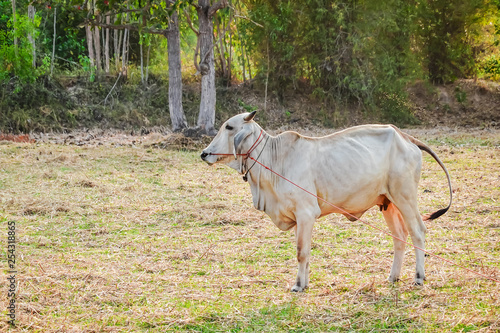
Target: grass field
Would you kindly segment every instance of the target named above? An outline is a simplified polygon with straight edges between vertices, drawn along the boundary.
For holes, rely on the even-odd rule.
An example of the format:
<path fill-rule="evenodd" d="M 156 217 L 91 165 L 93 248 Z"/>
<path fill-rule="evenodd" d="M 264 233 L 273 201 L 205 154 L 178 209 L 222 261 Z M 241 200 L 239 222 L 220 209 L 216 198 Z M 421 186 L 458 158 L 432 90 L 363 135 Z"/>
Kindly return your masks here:
<path fill-rule="evenodd" d="M 479 277 L 431 257 L 426 260 L 427 281 L 424 287 L 413 286 L 415 254 L 408 247 L 401 281 L 393 285 L 386 282 L 392 261 L 392 239 L 359 222 L 350 222 L 342 216 L 332 215 L 319 220 L 314 228 L 310 287 L 304 294 L 289 293 L 297 268 L 293 232 L 280 232 L 265 214 L 253 209 L 249 187 L 234 170 L 221 166 L 210 168 L 199 160 L 198 152 L 164 150 L 155 148 L 102 146 L 82 147 L 47 144 L 28 144 L 2 143 L 0 147 L 0 208 L 2 277 L 0 281 L 0 331 L 7 331 L 7 222 L 16 222 L 17 314 L 17 332 L 159 332 L 170 331 L 213 332 L 244 332 L 411 331 L 500 332 L 500 284 Z M 436 221 L 427 223 L 427 250 L 500 280 L 500 136 L 485 136 L 436 137 L 429 141 L 447 166 L 453 178 L 454 204 L 448 213 Z M 445 206 L 448 198 L 445 174 L 428 155 L 424 155 L 424 165 L 419 193 L 420 208 L 423 214 Z M 366 221 L 387 230 L 380 213 L 375 208 L 363 215 Z"/>

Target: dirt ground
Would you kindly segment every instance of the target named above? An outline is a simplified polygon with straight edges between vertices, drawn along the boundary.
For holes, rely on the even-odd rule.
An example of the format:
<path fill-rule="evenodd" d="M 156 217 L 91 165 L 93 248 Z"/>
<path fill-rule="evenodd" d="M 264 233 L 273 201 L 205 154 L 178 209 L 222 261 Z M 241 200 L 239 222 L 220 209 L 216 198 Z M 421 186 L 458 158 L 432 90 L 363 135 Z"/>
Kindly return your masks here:
<path fill-rule="evenodd" d="M 39 143 L 45 143 L 80 146 L 109 146 L 118 147 L 122 146 L 135 147 L 151 147 L 174 150 L 200 151 L 210 143 L 212 138 L 206 136 L 195 138 L 187 137 L 180 133 L 173 133 L 169 130 L 164 128 L 152 128 L 146 133 L 96 129 L 92 130 L 76 130 L 69 133 L 32 133 L 29 139 Z M 500 147 L 500 128 L 466 128 L 439 126 L 431 128 L 407 128 L 403 130 L 407 133 L 425 142 L 440 144 L 451 141 L 458 142 L 463 145 L 472 144 L 479 142 L 486 142 L 490 145 Z M 274 136 L 287 130 L 294 130 L 305 136 L 322 136 L 330 134 L 342 129 L 329 129 L 311 126 L 306 128 L 296 129 L 288 125 L 272 130 L 265 130 Z"/>
<path fill-rule="evenodd" d="M 428 127 L 443 126 L 453 128 L 500 128 L 500 84 L 495 82 L 479 80 L 460 80 L 453 84 L 434 86 L 429 86 L 422 82 L 417 83 L 408 88 L 409 95 L 414 107 L 414 114 L 421 121 L 423 126 Z"/>
<path fill-rule="evenodd" d="M 500 130 L 500 84 L 486 81 L 460 80 L 453 84 L 434 86 L 419 81 L 408 88 L 413 114 L 421 124 L 402 129 L 424 141 L 437 140 L 441 137 L 475 137 L 488 136 L 495 141 Z M 27 142 L 31 140 L 41 143 L 48 143 L 87 146 L 109 145 L 114 146 L 139 146 L 143 145 L 171 149 L 199 150 L 208 144 L 211 139 L 207 137 L 198 137 L 187 132 L 183 134 L 174 133 L 166 126 L 137 129 L 133 130 L 105 129 L 100 128 L 71 130 L 66 132 L 32 133 L 27 137 L 26 135 L 16 136 L 0 134 L 0 140 Z M 346 127 L 371 121 L 362 119 L 359 114 L 353 111 L 352 120 L 337 128 L 320 126 L 309 117 L 313 116 L 315 106 L 307 103 L 299 93 L 283 106 L 273 100 L 269 100 L 268 111 L 260 111 L 256 119 L 264 129 L 272 134 L 277 134 L 287 130 L 294 130 L 304 135 L 313 136 L 327 135 Z M 223 100 L 228 99 L 227 104 L 236 104 L 232 99 L 243 99 L 257 110 L 262 110 L 264 107 L 262 98 L 252 89 L 237 89 L 232 93 L 225 92 L 218 97 Z M 229 117 L 225 112 L 216 117 Z M 245 112 L 245 108 L 241 107 L 237 112 Z M 221 124 L 225 119 L 216 119 Z"/>

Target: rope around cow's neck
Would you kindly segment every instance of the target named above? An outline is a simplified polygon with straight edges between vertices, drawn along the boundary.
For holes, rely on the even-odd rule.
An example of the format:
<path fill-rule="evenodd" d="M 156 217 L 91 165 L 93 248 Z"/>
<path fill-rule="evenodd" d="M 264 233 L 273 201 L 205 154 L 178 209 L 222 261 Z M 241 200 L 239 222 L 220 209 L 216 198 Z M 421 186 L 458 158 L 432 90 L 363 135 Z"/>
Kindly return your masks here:
<path fill-rule="evenodd" d="M 247 157 L 252 159 L 254 162 L 247 171 L 246 170 L 244 177 L 243 175 L 243 179 L 246 183 L 248 180 L 248 175 L 250 171 L 255 165 L 260 157 L 266 146 L 269 139 L 269 134 L 266 139 L 266 141 L 263 147 L 258 155 L 256 159 L 254 159 L 248 154 L 250 154 L 250 150 L 247 154 Z M 263 138 L 257 145 L 257 146 L 262 142 Z M 262 130 L 261 133 L 262 135 Z"/>

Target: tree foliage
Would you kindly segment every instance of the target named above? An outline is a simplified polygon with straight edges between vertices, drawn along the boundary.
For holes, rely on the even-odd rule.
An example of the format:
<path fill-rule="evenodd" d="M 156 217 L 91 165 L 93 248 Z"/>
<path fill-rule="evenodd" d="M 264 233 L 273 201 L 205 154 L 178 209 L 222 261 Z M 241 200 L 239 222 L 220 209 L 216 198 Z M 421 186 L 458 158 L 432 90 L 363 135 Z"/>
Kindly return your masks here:
<path fill-rule="evenodd" d="M 433 83 L 447 83 L 457 79 L 481 77 L 496 80 L 500 79 L 500 0 L 330 0 L 232 0 L 227 7 L 219 9 L 213 16 L 213 44 L 215 68 L 219 86 L 256 79 L 258 90 L 264 87 L 284 101 L 287 95 L 299 90 L 328 105 L 359 105 L 366 110 L 390 112 L 408 122 L 406 86 L 415 80 L 428 80 Z M 84 26 L 88 24 L 97 29 L 96 37 L 104 43 L 105 28 L 120 26 L 130 32 L 127 41 L 118 33 L 110 35 L 111 44 L 116 41 L 115 48 L 127 51 L 114 57 L 114 72 L 130 65 L 138 66 L 144 62 L 150 48 L 155 69 L 168 69 L 163 39 L 155 36 L 166 34 L 173 11 L 178 13 L 182 52 L 183 80 L 200 81 L 200 65 L 204 59 L 196 43 L 199 28 L 197 20 L 197 0 L 89 0 L 17 1 L 17 29 L 13 30 L 11 1 L 0 0 L 0 81 L 6 81 L 14 77 L 24 80 L 34 80 L 47 66 L 44 56 L 52 53 L 53 37 L 53 10 L 57 7 L 57 32 L 55 52 L 57 68 L 67 70 L 80 70 L 96 73 L 91 61 Z M 37 36 L 37 69 L 32 71 L 30 45 L 26 38 L 28 32 Z M 27 19 L 26 10 L 29 3 L 36 7 L 37 15 L 34 24 Z M 19 44 L 17 48 L 11 43 L 15 35 L 19 37 Z M 111 24 L 106 23 L 106 17 L 111 17 Z M 210 7 L 218 2 L 210 0 Z"/>
<path fill-rule="evenodd" d="M 486 59 L 484 68 L 488 71 L 496 71 L 496 58 L 485 58 L 485 54 L 498 54 L 498 32 L 499 6 L 496 0 L 473 0 L 469 1 L 451 0 L 387 0 L 381 1 L 359 0 L 312 0 L 290 1 L 244 0 L 245 6 L 252 21 L 259 22 L 265 27 L 261 28 L 248 21 L 241 21 L 241 29 L 249 37 L 252 55 L 258 65 L 261 74 L 268 73 L 269 85 L 282 99 L 285 92 L 295 90 L 305 81 L 313 90 L 313 94 L 323 100 L 348 103 L 357 102 L 383 110 L 399 108 L 404 112 L 405 88 L 408 82 L 418 79 L 429 79 L 435 83 L 451 82 L 458 78 L 474 77 L 478 72 L 482 58 Z"/>
<path fill-rule="evenodd" d="M 20 83 L 33 82 L 41 74 L 46 70 L 46 66 L 41 66 L 37 69 L 32 69 L 32 47 L 27 37 L 30 34 L 37 34 L 37 27 L 40 23 L 40 17 L 35 17 L 34 23 L 25 15 L 17 15 L 16 25 L 16 29 L 13 28 L 13 21 L 12 16 L 5 24 L 6 29 L 0 30 L 0 82 L 5 81 L 9 81 L 12 76 L 17 77 Z M 17 37 L 17 45 L 12 41 Z"/>
<path fill-rule="evenodd" d="M 483 0 L 471 0 L 467 1 L 453 0 L 447 1 L 433 0 L 418 1 L 418 23 L 419 29 L 417 35 L 419 41 L 422 59 L 432 82 L 439 83 L 450 82 L 462 77 L 471 77 L 476 74 L 477 66 L 480 61 L 481 55 L 490 51 L 492 46 L 496 46 L 498 51 L 498 41 L 489 40 L 493 36 L 498 37 L 499 17 L 499 3 L 495 1 Z M 488 29 L 495 27 L 496 32 Z"/>

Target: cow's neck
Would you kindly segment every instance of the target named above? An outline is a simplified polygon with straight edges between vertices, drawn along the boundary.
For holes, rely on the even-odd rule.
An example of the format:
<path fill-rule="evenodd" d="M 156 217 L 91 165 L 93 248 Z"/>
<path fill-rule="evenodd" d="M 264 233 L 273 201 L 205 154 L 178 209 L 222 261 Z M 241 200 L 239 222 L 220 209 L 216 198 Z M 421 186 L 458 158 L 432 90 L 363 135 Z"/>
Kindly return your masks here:
<path fill-rule="evenodd" d="M 255 208 L 259 210 L 265 211 L 266 203 L 269 204 L 269 200 L 274 201 L 275 191 L 279 177 L 259 164 L 260 163 L 281 175 L 283 168 L 281 154 L 281 140 L 279 136 L 275 137 L 269 135 L 268 133 L 264 132 L 265 138 L 264 136 L 263 143 L 250 155 L 256 160 L 258 156 L 258 162 L 253 165 L 255 161 L 251 159 L 247 159 L 247 168 L 251 168 L 248 174 L 248 181 L 250 185 Z"/>
<path fill-rule="evenodd" d="M 259 162 L 273 171 L 268 170 L 258 163 L 250 170 L 248 179 L 251 189 L 254 207 L 259 210 L 264 211 L 278 228 L 284 231 L 288 230 L 295 225 L 295 221 L 293 217 L 288 214 L 288 202 L 278 195 L 282 191 L 281 186 L 283 182 L 279 176 L 275 174 L 283 175 L 286 157 L 285 151 L 282 140 L 280 136 L 275 137 L 269 136 L 267 144 L 258 159 Z M 256 158 L 253 153 L 252 157 Z M 259 156 L 256 152 L 255 156 Z"/>

